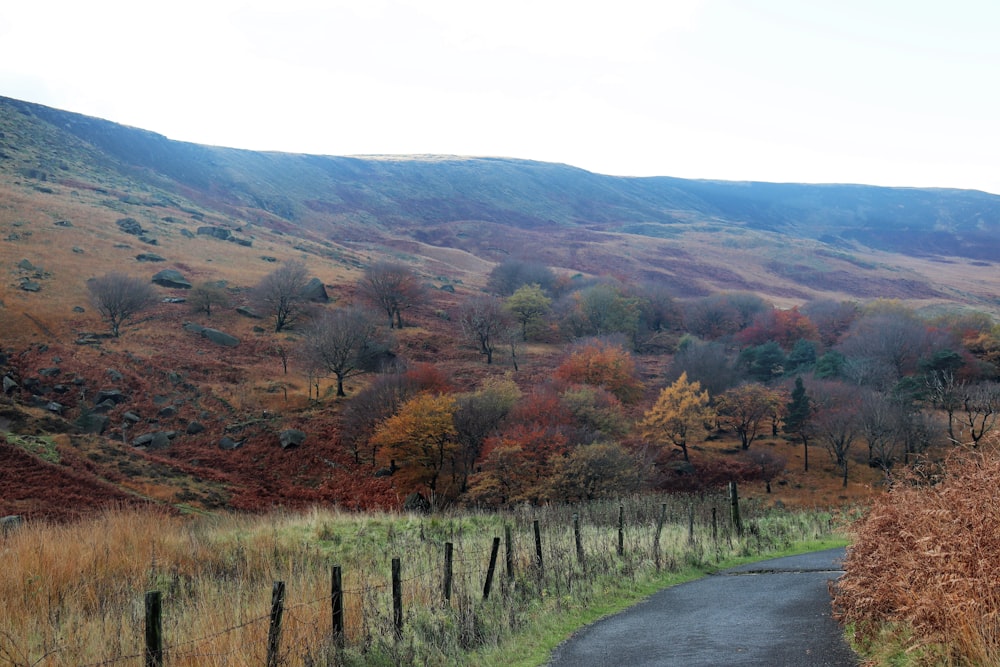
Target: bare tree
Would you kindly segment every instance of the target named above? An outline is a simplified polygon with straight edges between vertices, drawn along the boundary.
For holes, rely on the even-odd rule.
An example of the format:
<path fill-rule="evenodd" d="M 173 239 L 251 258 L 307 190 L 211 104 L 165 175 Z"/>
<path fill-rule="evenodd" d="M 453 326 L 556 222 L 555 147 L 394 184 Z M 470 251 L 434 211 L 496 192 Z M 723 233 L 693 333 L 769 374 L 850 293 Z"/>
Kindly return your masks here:
<path fill-rule="evenodd" d="M 868 444 L 868 466 L 881 468 L 887 476 L 893 465 L 904 455 L 904 421 L 909 417 L 900 403 L 880 392 L 872 391 L 862 391 L 861 395 L 859 416 L 862 433 Z"/>
<path fill-rule="evenodd" d="M 304 333 L 303 352 L 310 369 L 317 373 L 331 374 L 336 377 L 337 385 L 336 396 L 345 397 L 344 379 L 371 371 L 373 357 L 383 348 L 377 334 L 377 327 L 373 317 L 367 312 L 354 306 L 325 312 L 311 323 Z"/>
<path fill-rule="evenodd" d="M 100 277 L 87 280 L 87 287 L 92 301 L 102 317 L 110 324 L 112 334 L 116 337 L 120 336 L 122 326 L 132 320 L 136 315 L 150 307 L 156 300 L 156 292 L 149 283 L 122 273 L 112 272 Z"/>
<path fill-rule="evenodd" d="M 848 456 L 851 447 L 861 433 L 861 423 L 859 417 L 860 407 L 856 388 L 833 382 L 814 383 L 814 396 L 818 410 L 813 420 L 817 437 L 827 448 L 837 465 L 841 466 L 843 486 L 847 487 L 848 473 Z"/>
<path fill-rule="evenodd" d="M 496 348 L 507 340 L 505 336 L 510 331 L 511 323 L 500 298 L 489 295 L 476 295 L 468 299 L 460 306 L 458 318 L 466 339 L 479 348 L 481 354 L 485 355 L 487 363 L 491 365 Z"/>
<path fill-rule="evenodd" d="M 963 395 L 962 405 L 958 417 L 961 429 L 960 436 L 968 435 L 971 439 L 973 447 L 977 447 L 983 437 L 995 427 L 1000 416 L 1000 384 L 992 382 L 984 382 L 967 387 Z"/>
<path fill-rule="evenodd" d="M 298 321 L 307 313 L 309 302 L 303 292 L 308 282 L 308 271 L 304 263 L 297 260 L 291 260 L 263 278 L 253 291 L 253 299 L 267 315 L 274 318 L 275 332 L 279 332 Z"/>
<path fill-rule="evenodd" d="M 414 271 L 404 265 L 391 262 L 383 261 L 370 266 L 358 283 L 360 293 L 374 305 L 385 311 L 389 319 L 390 328 L 403 328 L 402 312 L 421 303 L 425 297 L 425 291 Z"/>

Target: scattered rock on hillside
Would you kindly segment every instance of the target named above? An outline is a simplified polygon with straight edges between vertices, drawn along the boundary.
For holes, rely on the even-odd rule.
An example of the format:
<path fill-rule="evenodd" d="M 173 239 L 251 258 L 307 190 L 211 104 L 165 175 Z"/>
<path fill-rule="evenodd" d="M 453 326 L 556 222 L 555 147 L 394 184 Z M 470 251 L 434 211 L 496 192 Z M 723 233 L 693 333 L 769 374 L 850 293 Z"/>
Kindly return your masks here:
<path fill-rule="evenodd" d="M 177 434 L 171 431 L 158 431 L 139 436 L 132 441 L 133 446 L 138 447 L 144 447 L 147 449 L 162 449 L 168 447 L 170 443 L 170 439 Z"/>
<path fill-rule="evenodd" d="M 236 312 L 239 314 L 252 319 L 262 319 L 261 315 L 250 308 L 246 306 L 241 306 L 236 308 Z"/>
<path fill-rule="evenodd" d="M 20 287 L 23 291 L 34 292 L 39 292 L 41 289 L 41 285 L 37 282 L 26 279 L 23 279 L 21 283 Z"/>
<path fill-rule="evenodd" d="M 195 435 L 203 432 L 206 430 L 204 425 L 197 421 L 190 421 L 186 428 L 185 433 L 189 435 Z"/>
<path fill-rule="evenodd" d="M 329 302 L 329 297 L 324 285 L 319 279 L 314 277 L 302 288 L 301 296 L 305 299 L 312 302 L 325 303 Z"/>
<path fill-rule="evenodd" d="M 163 257 L 157 254 L 153 253 L 142 253 L 136 256 L 136 260 L 140 262 L 160 262 L 167 261 Z"/>
<path fill-rule="evenodd" d="M 120 389 L 107 389 L 98 391 L 94 399 L 94 403 L 97 404 L 109 401 L 116 405 L 125 401 L 126 397 Z"/>
<path fill-rule="evenodd" d="M 174 269 L 165 269 L 155 274 L 152 278 L 152 282 L 158 285 L 169 288 L 178 289 L 189 289 L 193 286 L 180 272 Z"/>
<path fill-rule="evenodd" d="M 33 271 L 37 268 L 27 259 L 23 259 L 17 264 L 18 268 L 24 271 Z"/>
<path fill-rule="evenodd" d="M 204 337 L 216 344 L 228 347 L 235 347 L 239 345 L 239 339 L 234 336 L 218 330 L 210 328 L 203 328 L 200 333 Z"/>
<path fill-rule="evenodd" d="M 105 431 L 109 422 L 109 418 L 105 415 L 90 412 L 86 412 L 79 417 L 76 421 L 78 428 L 84 433 L 102 435 Z"/>
<path fill-rule="evenodd" d="M 219 440 L 218 445 L 219 449 L 226 451 L 234 450 L 242 446 L 245 441 L 235 441 L 228 437 L 229 436 L 225 436 Z"/>
<path fill-rule="evenodd" d="M 17 382 L 7 375 L 5 375 L 2 380 L 3 390 L 5 394 L 9 394 L 19 386 Z"/>
<path fill-rule="evenodd" d="M 197 334 L 201 334 L 205 327 L 192 322 L 185 322 L 183 326 L 184 330 L 188 331 L 188 332 Z"/>
<path fill-rule="evenodd" d="M 189 230 L 183 227 L 180 231 L 181 235 L 185 237 L 186 238 L 195 238 L 195 234 L 193 233 Z"/>
<path fill-rule="evenodd" d="M 304 441 L 307 435 L 303 431 L 296 429 L 286 429 L 281 432 L 279 436 L 280 445 L 283 450 L 300 446 Z"/>
<path fill-rule="evenodd" d="M 82 313 L 86 312 L 84 308 L 80 306 L 74 306 L 72 310 L 72 312 L 77 313 Z"/>
<path fill-rule="evenodd" d="M 208 236 L 222 240 L 228 240 L 231 236 L 231 231 L 225 228 L 213 226 L 202 226 L 197 229 L 197 234 Z"/>
<path fill-rule="evenodd" d="M 128 218 L 123 218 L 116 221 L 117 226 L 124 232 L 131 235 L 138 236 L 142 235 L 144 231 L 139 222 L 133 218 L 127 217 Z"/>

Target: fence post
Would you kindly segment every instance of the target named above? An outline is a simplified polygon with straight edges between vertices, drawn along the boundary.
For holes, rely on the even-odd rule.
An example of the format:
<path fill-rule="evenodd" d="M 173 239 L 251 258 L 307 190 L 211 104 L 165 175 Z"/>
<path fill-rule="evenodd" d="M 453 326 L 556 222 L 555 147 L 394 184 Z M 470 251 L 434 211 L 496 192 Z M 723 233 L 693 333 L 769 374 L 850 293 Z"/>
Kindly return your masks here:
<path fill-rule="evenodd" d="M 494 537 L 492 544 L 491 555 L 483 591 L 483 600 L 487 601 L 492 588 L 492 583 L 495 571 L 500 542 L 500 537 Z"/>
<path fill-rule="evenodd" d="M 450 603 L 452 592 L 453 570 L 453 542 L 445 542 L 444 569 L 443 596 L 446 603 Z"/>
<path fill-rule="evenodd" d="M 579 564 L 584 565 L 584 555 L 581 538 L 579 523 L 579 518 L 578 514 L 573 514 L 573 524 L 575 544 L 577 557 Z"/>
<path fill-rule="evenodd" d="M 688 540 L 689 544 L 694 544 L 695 540 L 694 533 L 694 524 L 695 510 L 693 502 L 689 504 L 688 511 Z"/>
<path fill-rule="evenodd" d="M 740 516 L 739 501 L 737 485 L 736 481 L 729 481 L 729 489 L 731 509 L 731 517 L 734 528 L 738 535 L 742 535 L 743 531 L 742 521 Z"/>
<path fill-rule="evenodd" d="M 162 667 L 163 663 L 162 636 L 162 594 L 158 591 L 146 592 L 145 599 L 145 667 Z"/>
<path fill-rule="evenodd" d="M 618 528 L 618 534 L 617 553 L 618 557 L 622 557 L 624 552 L 624 507 L 622 503 L 619 507 Z"/>
<path fill-rule="evenodd" d="M 272 600 L 267 648 L 267 657 L 266 661 L 267 667 L 277 667 L 279 663 L 280 639 L 281 627 L 283 612 L 285 585 L 284 581 L 276 581 L 273 583 L 272 596 Z"/>
<path fill-rule="evenodd" d="M 662 529 L 666 519 L 667 505 L 666 503 L 661 503 L 661 512 L 658 521 L 654 541 L 654 550 L 655 566 L 658 573 L 661 568 L 660 540 Z"/>
<path fill-rule="evenodd" d="M 332 624 L 334 642 L 338 645 L 343 644 L 344 632 L 343 597 L 342 574 L 341 566 L 337 565 L 332 568 L 331 588 Z"/>
<path fill-rule="evenodd" d="M 534 536 L 535 540 L 536 560 L 539 572 L 540 582 L 544 580 L 544 569 L 541 538 L 539 521 L 536 519 L 533 523 Z"/>
<path fill-rule="evenodd" d="M 712 528 L 712 538 L 714 543 L 718 543 L 718 535 L 717 512 L 717 508 L 713 506 L 711 514 Z"/>
<path fill-rule="evenodd" d="M 393 612 L 393 621 L 395 638 L 398 640 L 402 638 L 403 616 L 402 601 L 401 578 L 401 563 L 400 558 L 392 558 L 392 590 Z"/>
<path fill-rule="evenodd" d="M 512 530 L 509 524 L 505 526 L 505 556 L 506 572 L 508 580 L 512 582 L 514 581 L 514 561 L 512 537 Z"/>

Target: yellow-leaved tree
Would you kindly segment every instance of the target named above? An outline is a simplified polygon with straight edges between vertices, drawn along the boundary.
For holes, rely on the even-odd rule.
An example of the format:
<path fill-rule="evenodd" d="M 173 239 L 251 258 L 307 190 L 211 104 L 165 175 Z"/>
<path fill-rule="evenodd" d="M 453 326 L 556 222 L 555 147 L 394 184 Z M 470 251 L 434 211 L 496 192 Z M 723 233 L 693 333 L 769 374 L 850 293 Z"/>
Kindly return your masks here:
<path fill-rule="evenodd" d="M 441 487 L 441 483 L 458 450 L 457 434 L 453 419 L 456 407 L 455 399 L 451 396 L 420 393 L 403 404 L 397 413 L 383 422 L 372 436 L 372 444 L 378 448 L 380 460 L 392 467 L 397 465 L 395 479 L 397 488 L 412 490 L 424 485 L 434 496 L 446 495 L 449 490 Z"/>
<path fill-rule="evenodd" d="M 681 451 L 685 461 L 689 461 L 688 450 L 689 439 L 695 434 L 704 432 L 706 423 L 711 423 L 714 414 L 709 406 L 709 393 L 701 390 L 700 382 L 689 382 L 685 371 L 674 383 L 662 390 L 655 404 L 645 414 L 639 426 L 642 437 L 662 445 L 673 445 Z"/>

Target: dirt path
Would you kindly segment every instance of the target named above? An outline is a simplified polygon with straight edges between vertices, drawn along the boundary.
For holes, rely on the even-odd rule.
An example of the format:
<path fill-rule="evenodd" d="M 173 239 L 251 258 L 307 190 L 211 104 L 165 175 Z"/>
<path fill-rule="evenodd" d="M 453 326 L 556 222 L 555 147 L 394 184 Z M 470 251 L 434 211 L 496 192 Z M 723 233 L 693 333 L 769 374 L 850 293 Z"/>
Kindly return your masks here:
<path fill-rule="evenodd" d="M 843 639 L 841 627 L 832 619 L 827 582 L 841 576 L 839 561 L 845 556 L 843 548 L 759 562 L 720 572 L 715 575 L 662 590 L 636 606 L 584 628 L 556 649 L 549 664 L 553 667 L 583 667 L 675 665 L 686 667 L 754 666 L 767 667 L 853 667 L 860 662 Z"/>

